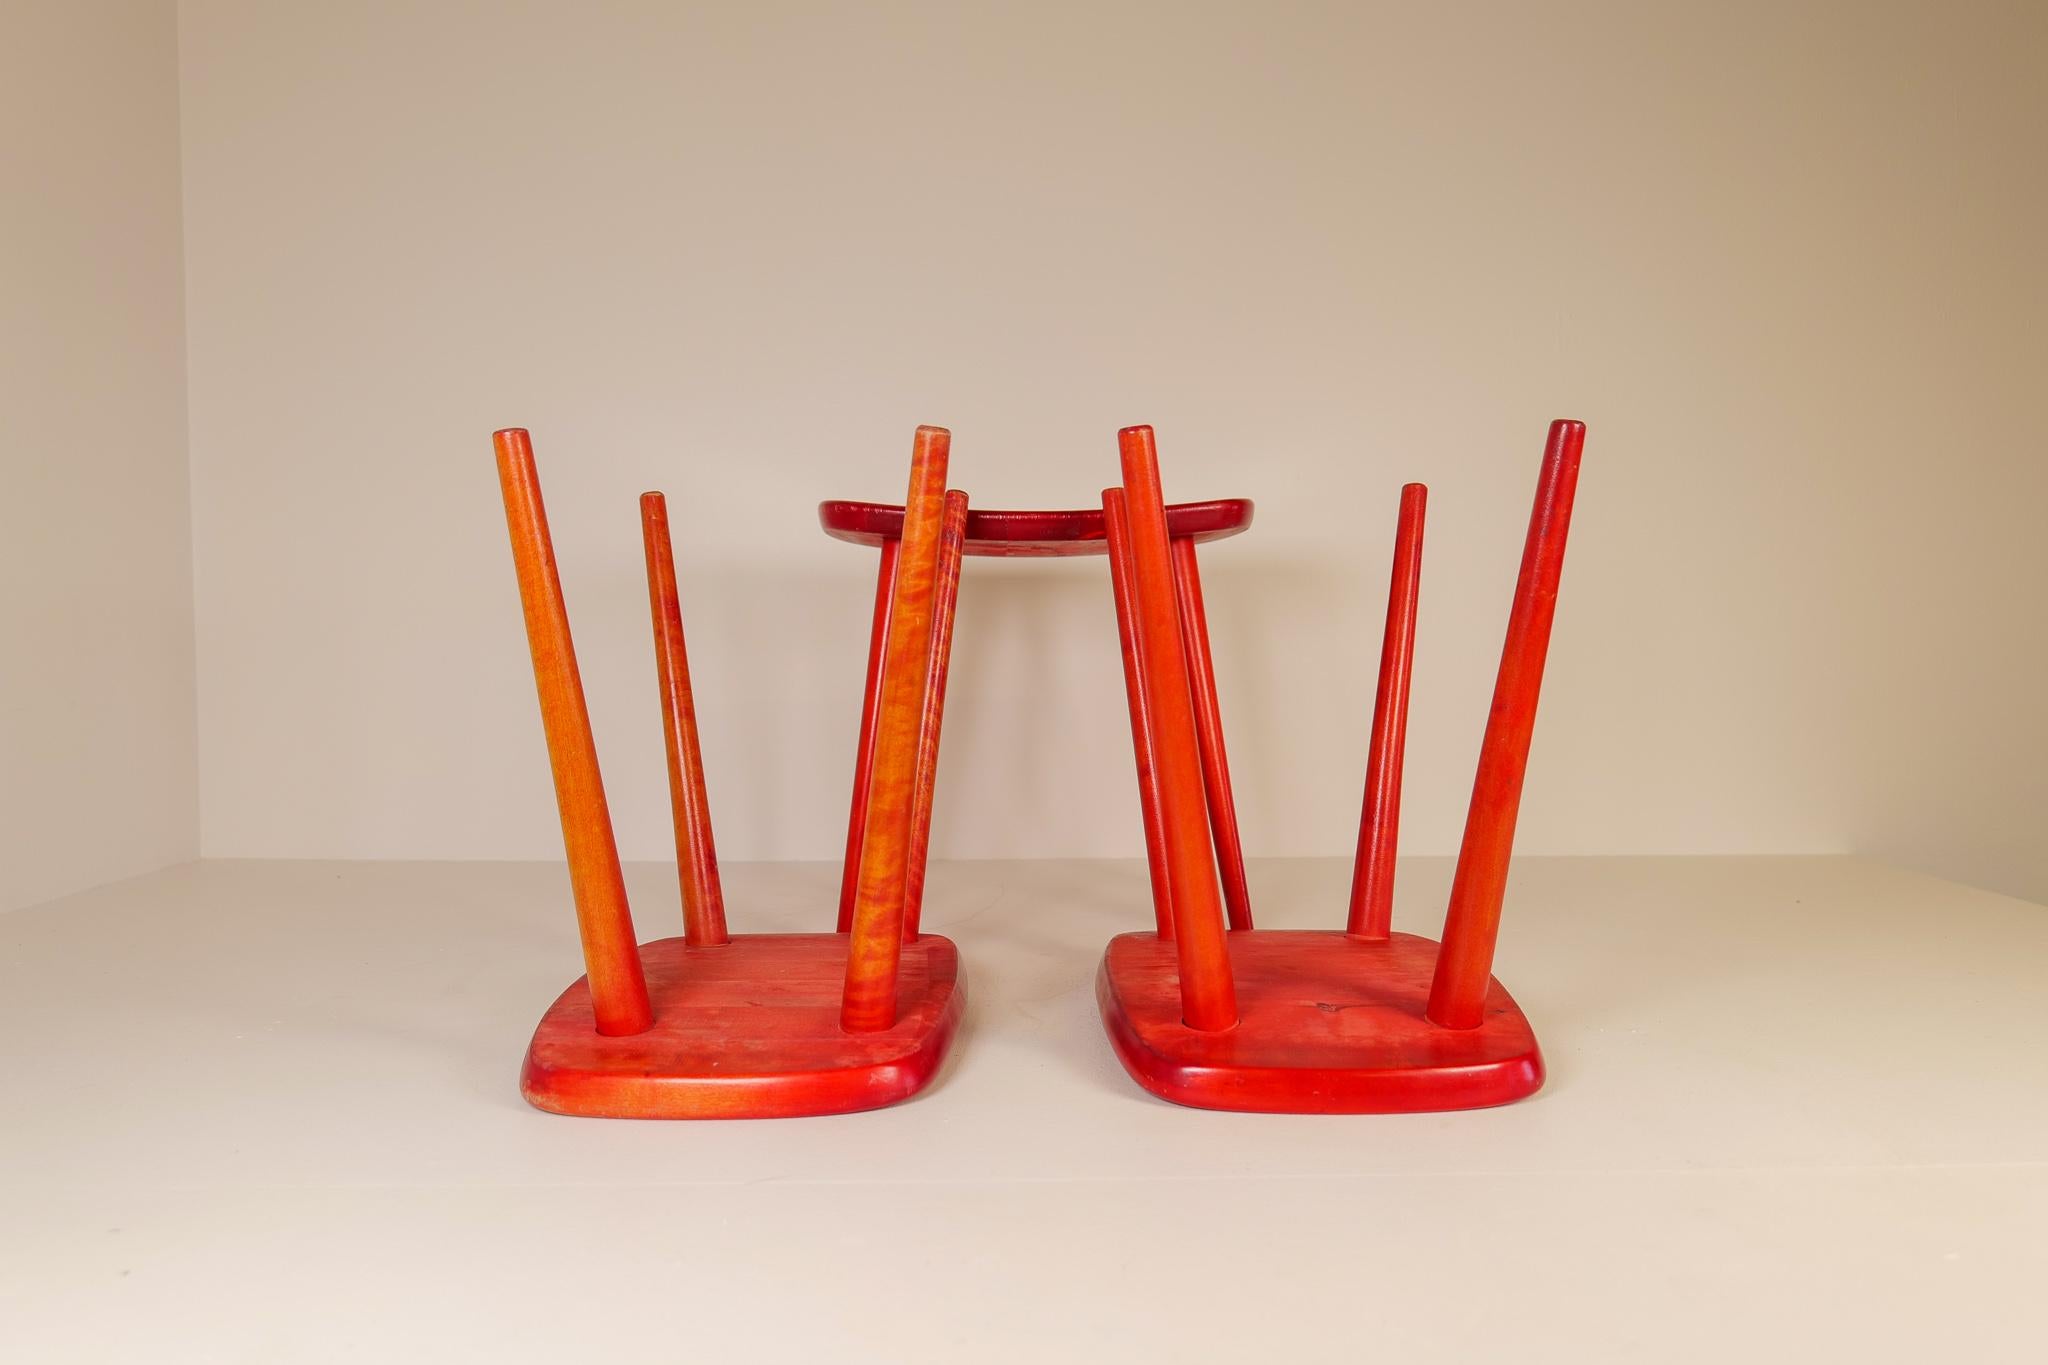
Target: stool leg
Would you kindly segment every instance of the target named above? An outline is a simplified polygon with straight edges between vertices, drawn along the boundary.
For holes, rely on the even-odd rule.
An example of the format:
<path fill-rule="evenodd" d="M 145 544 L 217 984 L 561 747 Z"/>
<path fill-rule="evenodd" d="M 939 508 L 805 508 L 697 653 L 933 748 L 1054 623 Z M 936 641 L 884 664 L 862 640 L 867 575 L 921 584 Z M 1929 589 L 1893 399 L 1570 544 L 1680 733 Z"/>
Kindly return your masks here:
<path fill-rule="evenodd" d="M 1241 931 L 1253 928 L 1245 868 L 1224 739 L 1220 707 L 1194 540 L 1180 537 L 1169 542 L 1180 627 L 1183 638 L 1208 811 L 1230 928 Z"/>
<path fill-rule="evenodd" d="M 1444 1028 L 1472 1028 L 1482 1022 L 1519 805 L 1572 510 L 1585 429 L 1582 423 L 1558 420 L 1550 428 L 1493 699 L 1482 747 L 1426 1014 L 1428 1019 Z"/>
<path fill-rule="evenodd" d="M 1106 540 L 1135 756 L 1142 819 L 1157 932 L 1165 939 L 1174 937 L 1153 721 L 1144 673 L 1143 653 L 1137 638 L 1127 510 L 1122 488 L 1102 490 Z"/>
<path fill-rule="evenodd" d="M 1397 852 L 1401 789 L 1417 613 L 1427 489 L 1420 483 L 1403 486 L 1398 516 L 1385 628 L 1370 739 L 1366 781 L 1346 932 L 1366 940 L 1383 941 L 1389 939 Z"/>
<path fill-rule="evenodd" d="M 915 940 L 920 930 L 944 705 L 969 506 L 968 494 L 954 489 L 945 495 L 935 574 L 927 676 L 918 736 L 917 765 L 912 804 L 904 902 L 904 937 Z"/>
<path fill-rule="evenodd" d="M 497 465 L 546 738 L 597 1032 L 613 1036 L 637 1034 L 651 1027 L 653 1018 L 617 853 L 529 436 L 524 429 L 505 429 L 494 434 Z"/>
<path fill-rule="evenodd" d="M 682 621 L 665 500 L 660 492 L 647 492 L 640 499 L 643 536 L 686 944 L 701 947 L 726 944 L 728 937 Z"/>
<path fill-rule="evenodd" d="M 1133 570 L 1135 617 L 1156 741 L 1156 756 L 1184 1023 L 1193 1030 L 1216 1031 L 1233 1027 L 1238 1014 L 1215 865 L 1203 816 L 1204 790 L 1184 649 L 1176 609 L 1165 513 L 1152 428 L 1143 426 L 1124 429 L 1119 436 Z"/>
<path fill-rule="evenodd" d="M 879 686 L 886 647 L 900 541 L 886 538 L 880 546 L 880 565 L 875 596 L 861 720 L 836 931 L 843 933 L 851 931 L 861 848 L 865 830 L 878 708 Z"/>
<path fill-rule="evenodd" d="M 879 709 L 840 1023 L 850 1033 L 889 1029 L 896 1019 L 898 969 L 903 930 L 911 809 L 929 657 L 933 601 L 950 437 L 944 429 L 921 426 L 916 434 L 878 703 Z"/>

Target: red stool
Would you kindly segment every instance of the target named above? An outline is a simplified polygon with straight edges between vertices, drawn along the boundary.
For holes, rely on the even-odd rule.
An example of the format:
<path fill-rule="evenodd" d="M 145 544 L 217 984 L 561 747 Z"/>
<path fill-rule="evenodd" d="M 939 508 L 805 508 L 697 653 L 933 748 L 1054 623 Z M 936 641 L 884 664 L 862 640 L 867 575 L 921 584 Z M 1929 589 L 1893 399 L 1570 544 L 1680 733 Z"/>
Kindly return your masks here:
<path fill-rule="evenodd" d="M 849 857 L 849 896 L 838 933 L 729 935 L 718 875 L 663 496 L 644 494 L 641 508 L 685 927 L 683 936 L 636 944 L 528 434 L 515 428 L 496 433 L 497 459 L 587 970 L 543 1016 L 526 1057 L 521 1090 L 536 1107 L 569 1115 L 653 1118 L 777 1117 L 846 1112 L 889 1105 L 918 1091 L 933 1078 L 957 1029 L 963 1002 L 956 947 L 944 937 L 919 934 L 905 884 L 921 885 L 949 628 L 969 513 L 966 494 L 945 489 L 950 435 L 922 426 L 914 442 L 909 490 L 887 581 L 891 634 L 882 657 L 871 660 L 857 816 L 861 837 Z"/>
<path fill-rule="evenodd" d="M 1187 675 L 1196 701 L 1195 722 L 1204 777 L 1205 803 L 1233 929 L 1251 929 L 1252 919 L 1195 551 L 1198 544 L 1235 535 L 1250 527 L 1254 508 L 1248 499 L 1227 499 L 1173 505 L 1164 509 L 1176 601 L 1187 649 Z M 821 526 L 833 538 L 881 550 L 852 805 L 844 864 L 839 925 L 843 931 L 850 923 L 868 809 L 867 793 L 876 740 L 878 683 L 891 629 L 891 609 L 905 513 L 901 506 L 851 501 L 825 501 L 818 506 Z M 1104 509 L 1052 511 L 970 510 L 966 519 L 964 554 L 1000 558 L 1070 557 L 1106 553 L 1110 542 Z M 1140 785 L 1148 792 L 1152 783 L 1150 713 L 1135 682 L 1137 663 L 1129 633 L 1124 577 L 1114 576 Z M 934 633 L 936 686 L 927 693 L 923 728 L 931 752 L 926 774 L 934 773 L 953 613 L 950 595 Z M 1154 799 L 1142 802 L 1154 899 L 1165 932 L 1165 851 Z M 912 857 L 913 879 L 906 895 L 906 925 L 914 936 L 922 894 L 926 847 L 920 842 Z M 917 793 L 917 829 L 928 836 L 932 793 L 928 784 Z"/>
<path fill-rule="evenodd" d="M 1181 555 L 1171 537 L 1151 427 L 1130 427 L 1119 434 L 1124 485 L 1103 494 L 1133 718 L 1147 831 L 1164 835 L 1164 873 L 1153 846 L 1156 932 L 1123 934 L 1110 942 L 1098 974 L 1097 1003 L 1120 1062 L 1146 1090 L 1197 1107 L 1272 1112 L 1364 1113 L 1459 1109 L 1506 1103 L 1534 1092 L 1543 1082 L 1543 1063 L 1528 1020 L 1490 973 L 1510 854 L 1578 473 L 1585 427 L 1561 420 L 1551 427 L 1441 944 L 1389 929 L 1403 753 L 1425 502 L 1421 484 L 1403 489 L 1350 912 L 1345 931 L 1258 931 L 1235 923 L 1227 935 L 1198 800 L 1216 810 L 1215 778 L 1201 734 L 1207 648 L 1179 575 Z"/>

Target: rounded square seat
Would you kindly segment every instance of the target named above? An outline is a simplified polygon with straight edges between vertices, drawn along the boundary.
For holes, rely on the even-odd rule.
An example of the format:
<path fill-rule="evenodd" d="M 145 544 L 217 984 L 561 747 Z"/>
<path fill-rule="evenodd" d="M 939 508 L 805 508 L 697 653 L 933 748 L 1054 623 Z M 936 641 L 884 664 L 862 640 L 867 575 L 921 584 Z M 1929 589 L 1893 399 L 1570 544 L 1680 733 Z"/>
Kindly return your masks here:
<path fill-rule="evenodd" d="M 1541 1088 L 1545 1072 L 1535 1036 L 1525 1015 L 1497 981 L 1490 981 L 1483 1022 L 1474 1029 L 1445 1030 L 1424 1018 L 1438 951 L 1437 941 L 1403 932 L 1372 942 L 1337 931 L 1255 930 L 1226 937 L 1240 1015 L 1237 1026 L 1223 1031 L 1197 1031 L 1184 1025 L 1174 943 L 1148 931 L 1113 938 L 1097 975 L 1097 1002 L 1113 1048 L 1127 1072 L 1147 1090 L 1167 1100 L 1196 1107 L 1256 1112 L 1393 1113 L 1491 1107 L 1521 1099 Z"/>
<path fill-rule="evenodd" d="M 640 950 L 656 1022 L 647 1032 L 606 1037 L 595 1030 L 587 979 L 578 979 L 548 1009 L 533 1037 L 522 1071 L 521 1089 L 528 1102 L 551 1112 L 618 1118 L 793 1117 L 873 1109 L 899 1102 L 926 1086 L 942 1061 L 961 1018 L 964 999 L 955 944 L 940 935 L 924 934 L 902 946 L 896 1021 L 886 1030 L 849 1034 L 839 1023 L 849 941 L 844 934 L 738 934 L 722 945 L 692 948 L 680 936 L 647 943 Z"/>

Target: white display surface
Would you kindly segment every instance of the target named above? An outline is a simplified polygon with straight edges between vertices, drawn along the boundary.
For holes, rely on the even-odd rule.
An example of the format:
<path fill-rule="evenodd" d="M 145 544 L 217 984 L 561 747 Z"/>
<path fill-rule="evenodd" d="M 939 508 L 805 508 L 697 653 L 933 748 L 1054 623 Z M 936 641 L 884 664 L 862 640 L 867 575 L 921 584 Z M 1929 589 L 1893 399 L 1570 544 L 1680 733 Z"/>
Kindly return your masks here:
<path fill-rule="evenodd" d="M 563 1119 L 527 1108 L 515 1080 L 531 1025 L 578 970 L 565 871 L 541 864 L 215 863 L 192 865 L 0 917 L 0 1353 L 6 1361 L 558 1360 L 562 1361 L 1979 1360 L 2031 1358 L 2048 1336 L 2048 909 L 1875 865 L 1838 859 L 1564 859 L 1517 864 L 1498 969 L 1543 1039 L 1552 1079 L 1534 1100 L 1486 1113 L 1352 1118 L 1235 1115 L 1178 1109 L 1147 1097 L 1118 1070 L 1095 1017 L 1091 979 L 1107 938 L 1150 921 L 1138 862 L 941 863 L 932 870 L 926 924 L 962 946 L 968 1021 L 936 1086 L 901 1108 L 827 1119 L 697 1124 Z M 837 868 L 794 863 L 726 869 L 735 931 L 818 927 L 832 920 Z M 1340 924 L 1345 863 L 1255 862 L 1254 905 L 1264 928 Z M 1433 934 L 1451 869 L 1433 859 L 1404 864 L 1396 927 Z M 646 864 L 628 870 L 643 937 L 680 930 L 671 872 Z"/>

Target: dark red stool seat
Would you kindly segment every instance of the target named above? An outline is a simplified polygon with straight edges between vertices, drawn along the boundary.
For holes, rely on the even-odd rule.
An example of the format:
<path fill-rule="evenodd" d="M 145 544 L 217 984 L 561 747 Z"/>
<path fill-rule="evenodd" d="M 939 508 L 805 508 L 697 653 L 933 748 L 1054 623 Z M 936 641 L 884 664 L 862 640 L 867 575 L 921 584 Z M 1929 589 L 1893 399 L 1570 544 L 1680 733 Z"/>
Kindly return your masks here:
<path fill-rule="evenodd" d="M 1105 513 L 1098 507 L 1068 510 L 969 510 L 965 554 L 987 557 L 1063 557 L 1106 553 Z M 904 508 L 898 505 L 836 500 L 819 504 L 819 522 L 829 537 L 874 548 L 901 537 Z M 1167 509 L 1169 537 L 1204 543 L 1238 534 L 1250 526 L 1255 508 L 1249 499 L 1222 499 L 1171 505 Z"/>

